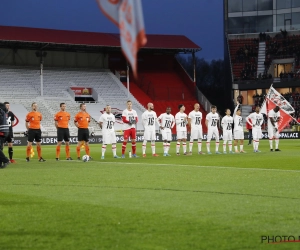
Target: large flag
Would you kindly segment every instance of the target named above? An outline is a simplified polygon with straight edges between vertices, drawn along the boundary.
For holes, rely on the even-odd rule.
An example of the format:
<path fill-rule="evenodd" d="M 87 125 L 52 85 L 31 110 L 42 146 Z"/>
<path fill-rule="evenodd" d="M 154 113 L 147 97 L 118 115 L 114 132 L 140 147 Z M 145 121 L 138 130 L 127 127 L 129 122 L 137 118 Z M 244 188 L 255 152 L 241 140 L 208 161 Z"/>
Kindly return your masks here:
<path fill-rule="evenodd" d="M 290 114 L 295 112 L 294 108 L 291 105 L 284 97 L 271 86 L 265 98 L 265 100 L 261 108 L 260 113 L 266 114 L 268 116 L 269 111 L 273 109 L 277 106 L 281 107 L 280 108 L 280 119 L 278 122 L 278 131 L 280 132 L 288 125 L 290 121 L 294 119 Z"/>
<path fill-rule="evenodd" d="M 141 0 L 97 0 L 100 8 L 105 15 L 114 23 L 119 27 L 120 31 L 120 35 L 122 50 L 128 61 L 131 65 L 135 77 L 137 77 L 137 53 L 140 47 L 145 45 L 147 41 L 145 33 L 144 23 L 143 16 Z"/>

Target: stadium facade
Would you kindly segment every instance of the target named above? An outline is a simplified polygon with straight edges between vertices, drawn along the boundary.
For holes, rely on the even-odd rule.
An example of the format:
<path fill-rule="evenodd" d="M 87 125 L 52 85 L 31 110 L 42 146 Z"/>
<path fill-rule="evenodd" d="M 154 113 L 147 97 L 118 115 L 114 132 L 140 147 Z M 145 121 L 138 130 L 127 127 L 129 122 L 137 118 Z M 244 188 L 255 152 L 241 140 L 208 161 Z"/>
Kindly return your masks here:
<path fill-rule="evenodd" d="M 251 105 L 256 104 L 254 96 L 261 96 L 267 91 L 271 84 L 281 93 L 286 93 L 299 92 L 300 81 L 299 77 L 300 35 L 300 0 L 224 0 L 224 57 L 227 68 L 227 86 L 232 90 L 231 94 L 234 99 L 238 96 L 243 96 L 244 104 Z"/>

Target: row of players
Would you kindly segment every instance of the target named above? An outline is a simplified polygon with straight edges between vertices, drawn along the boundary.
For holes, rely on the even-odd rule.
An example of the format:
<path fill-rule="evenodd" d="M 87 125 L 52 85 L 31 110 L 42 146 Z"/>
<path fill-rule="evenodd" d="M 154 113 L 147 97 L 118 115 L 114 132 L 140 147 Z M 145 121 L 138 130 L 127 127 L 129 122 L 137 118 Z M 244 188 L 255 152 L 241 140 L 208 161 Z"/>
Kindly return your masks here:
<path fill-rule="evenodd" d="M 202 140 L 203 136 L 202 123 L 202 115 L 198 102 L 194 106 L 194 110 L 187 115 L 185 112 L 185 105 L 178 105 L 179 112 L 174 117 L 171 113 L 171 108 L 167 107 L 166 112 L 157 117 L 153 103 L 148 103 L 147 109 L 142 115 L 142 123 L 144 127 L 144 140 L 142 146 L 143 157 L 146 157 L 146 149 L 147 141 L 151 141 L 152 156 L 157 157 L 155 146 L 156 135 L 155 128 L 157 123 L 162 133 L 164 156 L 169 156 L 170 145 L 172 138 L 172 129 L 176 124 L 177 137 L 176 154 L 180 156 L 180 147 L 182 143 L 183 155 L 191 154 L 194 141 L 198 140 L 198 153 L 203 155 L 202 148 Z M 221 126 L 223 130 L 223 153 L 227 153 L 226 146 L 228 143 L 229 153 L 245 153 L 243 146 L 244 135 L 243 126 L 243 120 L 238 102 L 232 117 L 230 109 L 226 109 L 226 114 L 221 121 Z M 28 162 L 32 149 L 32 142 L 36 140 L 39 161 L 44 162 L 41 152 L 41 137 L 40 122 L 42 119 L 42 114 L 37 111 L 37 103 L 32 103 L 32 111 L 27 114 L 26 119 L 26 126 L 28 130 L 27 160 Z M 71 161 L 69 140 L 70 136 L 68 125 L 71 118 L 69 113 L 66 110 L 66 103 L 60 103 L 60 110 L 54 117 L 57 134 L 56 160 L 59 160 L 60 154 L 60 149 L 63 139 L 66 144 L 66 159 Z M 124 158 L 128 140 L 131 139 L 132 147 L 132 157 L 138 157 L 136 154 L 136 124 L 138 120 L 137 112 L 132 109 L 132 102 L 127 100 L 127 108 L 123 111 L 122 116 L 124 135 L 124 140 L 122 146 L 122 158 Z M 107 105 L 104 113 L 100 116 L 99 125 L 102 130 L 103 137 L 102 152 L 102 159 L 104 159 L 107 145 L 111 144 L 114 158 L 120 158 L 116 153 L 116 137 L 114 128 L 115 120 L 115 116 L 111 112 L 111 107 Z M 86 110 L 86 106 L 83 102 L 80 106 L 80 111 L 74 116 L 74 123 L 78 130 L 78 142 L 76 150 L 78 159 L 80 159 L 80 150 L 83 146 L 87 155 L 90 156 L 89 143 L 89 131 L 88 126 L 91 118 Z M 218 126 L 220 123 L 220 117 L 215 106 L 211 106 L 211 112 L 205 117 L 205 123 L 208 129 L 207 139 L 206 144 L 207 154 L 211 154 L 210 147 L 210 143 L 213 136 L 216 138 L 215 154 L 220 154 L 219 149 L 219 133 Z M 263 117 L 260 113 L 260 108 L 256 106 L 256 111 L 246 118 L 247 122 L 252 126 L 253 144 L 254 152 L 259 152 L 259 141 L 262 137 L 261 126 L 263 122 Z M 279 143 L 278 122 L 280 115 L 279 107 L 276 107 L 268 113 L 268 131 L 271 151 L 273 151 L 273 138 L 276 146 L 275 151 L 280 151 L 278 147 Z M 187 153 L 187 134 L 189 130 L 190 134 L 189 151 Z M 232 149 L 232 142 L 234 138 L 234 152 Z"/>

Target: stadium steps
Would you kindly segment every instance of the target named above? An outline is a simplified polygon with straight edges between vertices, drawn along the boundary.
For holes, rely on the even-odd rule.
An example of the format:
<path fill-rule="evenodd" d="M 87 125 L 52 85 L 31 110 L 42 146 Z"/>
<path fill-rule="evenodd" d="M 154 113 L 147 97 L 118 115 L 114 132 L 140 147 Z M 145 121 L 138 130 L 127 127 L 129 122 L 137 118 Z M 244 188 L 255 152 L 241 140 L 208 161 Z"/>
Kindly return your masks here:
<path fill-rule="evenodd" d="M 128 83 L 130 84 L 129 88 L 130 92 L 138 101 L 140 103 L 146 108 L 147 108 L 147 104 L 150 102 L 153 103 L 153 100 L 141 89 L 133 82 Z M 127 89 L 127 82 L 123 82 L 123 84 Z"/>
<path fill-rule="evenodd" d="M 174 71 L 157 71 L 153 70 L 151 71 L 141 71 L 139 76 L 141 80 L 137 81 L 136 84 L 151 98 L 155 101 L 161 101 L 165 100 L 170 101 L 178 101 L 193 100 L 195 99 L 194 94 L 183 82 L 178 74 Z"/>
<path fill-rule="evenodd" d="M 263 75 L 265 68 L 264 62 L 265 62 L 266 47 L 266 43 L 263 41 L 264 42 L 260 42 L 259 45 L 258 59 L 257 68 L 257 77 L 259 77 L 259 74 Z"/>

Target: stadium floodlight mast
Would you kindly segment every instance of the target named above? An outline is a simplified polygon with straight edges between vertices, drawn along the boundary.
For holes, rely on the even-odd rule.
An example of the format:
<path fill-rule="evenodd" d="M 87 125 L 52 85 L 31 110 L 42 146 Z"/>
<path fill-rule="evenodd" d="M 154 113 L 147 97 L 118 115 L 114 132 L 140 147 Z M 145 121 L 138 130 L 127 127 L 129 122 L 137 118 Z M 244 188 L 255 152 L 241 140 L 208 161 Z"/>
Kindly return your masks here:
<path fill-rule="evenodd" d="M 41 96 L 43 96 L 43 57 L 44 59 L 47 55 L 47 52 L 43 51 L 36 51 L 36 56 L 40 58 L 40 72 L 41 88 Z"/>

